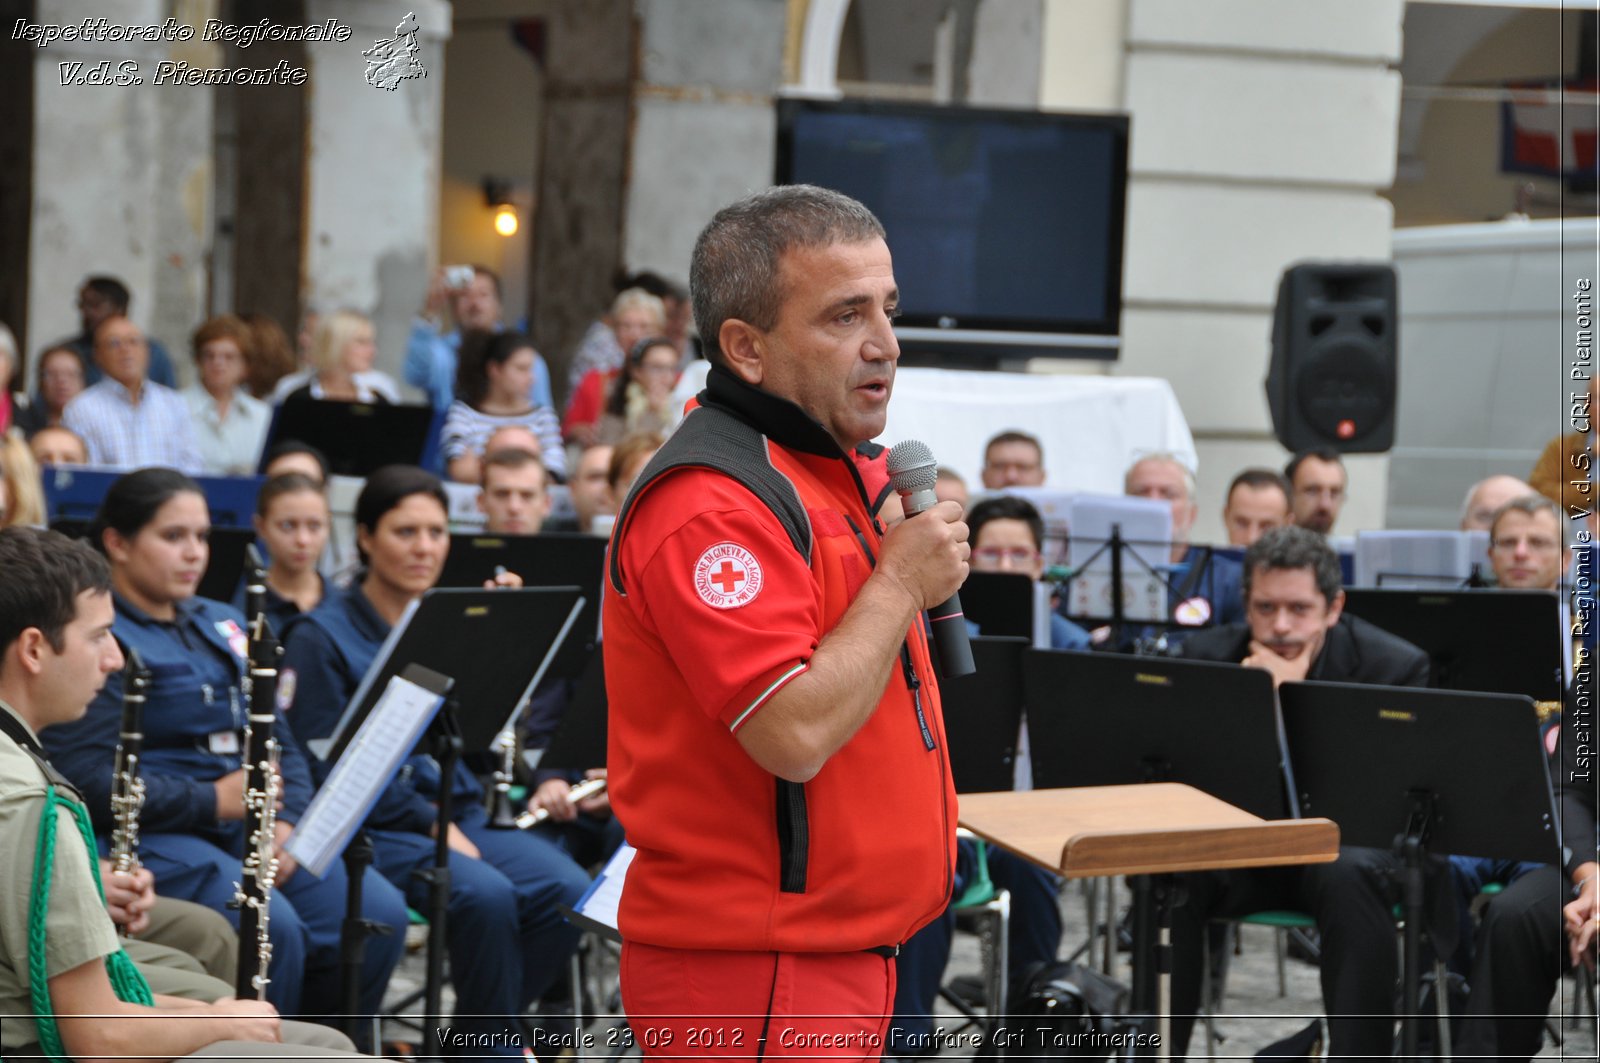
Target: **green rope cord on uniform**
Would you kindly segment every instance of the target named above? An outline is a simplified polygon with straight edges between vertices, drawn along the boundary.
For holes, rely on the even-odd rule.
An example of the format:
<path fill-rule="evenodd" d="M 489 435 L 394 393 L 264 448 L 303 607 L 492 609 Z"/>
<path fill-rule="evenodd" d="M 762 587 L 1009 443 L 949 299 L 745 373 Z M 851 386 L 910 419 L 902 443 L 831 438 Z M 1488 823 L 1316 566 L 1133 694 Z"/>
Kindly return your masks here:
<path fill-rule="evenodd" d="M 82 805 L 58 794 L 53 784 L 48 786 L 37 840 L 30 901 L 28 935 L 28 978 L 39 1043 L 50 1063 L 70 1063 L 59 1035 L 49 991 L 45 946 L 46 929 L 56 838 L 56 807 L 63 807 L 72 813 L 87 850 L 97 892 L 104 905 L 104 893 L 99 874 L 97 852 L 87 810 Z M 120 949 L 104 958 L 108 977 L 118 999 L 124 1002 L 150 1005 L 154 1002 L 148 984 L 124 951 Z"/>

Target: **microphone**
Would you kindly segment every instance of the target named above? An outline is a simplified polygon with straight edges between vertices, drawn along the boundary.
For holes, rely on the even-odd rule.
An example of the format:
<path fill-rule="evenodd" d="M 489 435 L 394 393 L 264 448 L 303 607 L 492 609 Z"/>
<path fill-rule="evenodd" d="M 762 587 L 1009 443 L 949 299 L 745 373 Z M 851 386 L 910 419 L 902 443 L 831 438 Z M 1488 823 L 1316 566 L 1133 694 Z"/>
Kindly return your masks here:
<path fill-rule="evenodd" d="M 937 464 L 929 447 L 920 441 L 906 440 L 892 447 L 887 459 L 887 467 L 893 487 L 901 497 L 904 512 L 909 519 L 936 505 Z M 968 631 L 957 591 L 950 598 L 928 610 L 931 634 L 938 649 L 941 674 L 949 679 L 976 672 Z"/>

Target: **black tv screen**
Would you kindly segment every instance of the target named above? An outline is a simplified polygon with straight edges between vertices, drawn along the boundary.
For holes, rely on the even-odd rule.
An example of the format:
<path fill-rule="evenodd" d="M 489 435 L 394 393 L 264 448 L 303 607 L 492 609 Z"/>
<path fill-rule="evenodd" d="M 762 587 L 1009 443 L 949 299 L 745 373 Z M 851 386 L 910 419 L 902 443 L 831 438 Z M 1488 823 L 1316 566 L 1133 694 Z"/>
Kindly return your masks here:
<path fill-rule="evenodd" d="M 777 184 L 812 183 L 850 194 L 871 208 L 885 226 L 901 294 L 902 332 L 930 330 L 983 342 L 978 333 L 1006 334 L 1028 346 L 1048 345 L 1051 333 L 1068 347 L 1072 337 L 1115 337 L 1119 330 L 1128 133 L 1127 116 L 1048 113 L 878 102 L 783 99 L 778 102 Z M 1089 344 L 1113 355 L 1115 343 Z"/>

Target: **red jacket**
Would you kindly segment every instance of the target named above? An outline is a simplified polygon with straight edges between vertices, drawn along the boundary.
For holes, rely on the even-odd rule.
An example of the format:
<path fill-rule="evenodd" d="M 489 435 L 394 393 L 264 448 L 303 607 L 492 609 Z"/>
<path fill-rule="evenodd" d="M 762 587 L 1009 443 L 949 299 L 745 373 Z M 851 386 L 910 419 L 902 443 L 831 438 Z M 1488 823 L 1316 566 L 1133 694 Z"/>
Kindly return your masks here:
<path fill-rule="evenodd" d="M 950 893 L 956 811 L 936 682 L 920 624 L 907 631 L 905 652 L 868 722 L 803 786 L 776 778 L 751 759 L 735 737 L 738 728 L 807 667 L 818 642 L 834 628 L 869 575 L 882 538 L 873 514 L 888 488 L 881 449 L 848 457 L 798 408 L 714 370 L 700 404 L 647 468 L 619 517 L 604 602 L 605 661 L 610 710 L 608 766 L 612 801 L 637 851 L 619 909 L 623 937 L 665 947 L 744 950 L 848 951 L 899 944 L 943 911 Z M 783 496 L 777 509 L 744 485 L 760 481 Z"/>

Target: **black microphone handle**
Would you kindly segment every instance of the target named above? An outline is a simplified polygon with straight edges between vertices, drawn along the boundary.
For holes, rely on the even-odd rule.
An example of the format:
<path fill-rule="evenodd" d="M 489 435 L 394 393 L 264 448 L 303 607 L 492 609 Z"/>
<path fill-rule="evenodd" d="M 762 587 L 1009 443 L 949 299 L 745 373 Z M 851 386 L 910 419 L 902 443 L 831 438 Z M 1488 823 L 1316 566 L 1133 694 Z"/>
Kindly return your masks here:
<path fill-rule="evenodd" d="M 955 592 L 950 598 L 928 610 L 932 638 L 937 648 L 941 675 L 947 679 L 973 674 L 976 670 L 971 648 L 969 632 L 959 598 L 959 592 Z"/>

